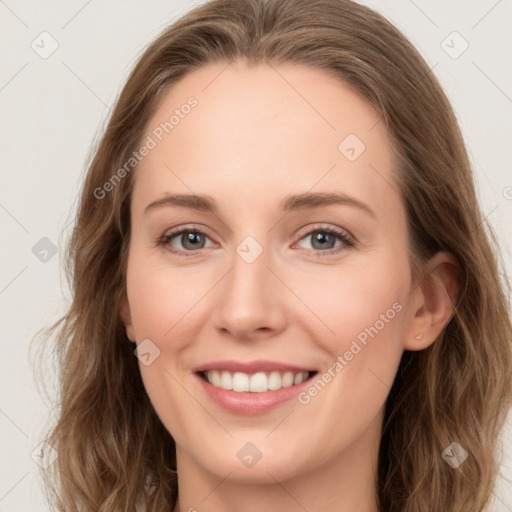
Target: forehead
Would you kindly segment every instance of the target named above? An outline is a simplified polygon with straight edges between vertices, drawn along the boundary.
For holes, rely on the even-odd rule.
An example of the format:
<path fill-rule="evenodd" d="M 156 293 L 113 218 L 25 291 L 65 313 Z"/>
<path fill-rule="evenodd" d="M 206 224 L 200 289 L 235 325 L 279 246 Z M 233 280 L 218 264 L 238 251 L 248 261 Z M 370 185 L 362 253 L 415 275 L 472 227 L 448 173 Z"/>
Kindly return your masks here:
<path fill-rule="evenodd" d="M 158 199 L 158 195 L 174 192 L 205 193 L 232 200 L 234 189 L 241 202 L 259 196 L 260 204 L 276 205 L 284 195 L 294 192 L 337 190 L 351 194 L 376 206 L 398 200 L 392 176 L 393 154 L 391 142 L 380 115 L 371 105 L 342 82 L 317 69 L 290 64 L 276 66 L 265 64 L 250 67 L 243 63 L 212 63 L 187 74 L 168 91 L 147 126 L 144 138 L 153 140 L 154 146 L 137 167 L 134 198 Z"/>

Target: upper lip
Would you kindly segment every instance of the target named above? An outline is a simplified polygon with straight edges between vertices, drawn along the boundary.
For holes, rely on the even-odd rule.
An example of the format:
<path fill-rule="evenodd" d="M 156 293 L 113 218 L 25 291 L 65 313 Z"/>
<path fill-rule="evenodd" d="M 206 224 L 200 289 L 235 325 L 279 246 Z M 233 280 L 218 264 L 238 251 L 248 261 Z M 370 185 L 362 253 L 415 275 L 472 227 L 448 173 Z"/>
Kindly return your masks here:
<path fill-rule="evenodd" d="M 231 360 L 225 360 L 221 361 L 216 361 L 203 364 L 192 370 L 197 373 L 217 370 L 223 370 L 233 372 L 240 372 L 250 374 L 259 372 L 274 371 L 281 371 L 304 372 L 315 371 L 313 369 L 296 365 L 280 362 L 264 360 L 249 361 L 247 362 Z"/>

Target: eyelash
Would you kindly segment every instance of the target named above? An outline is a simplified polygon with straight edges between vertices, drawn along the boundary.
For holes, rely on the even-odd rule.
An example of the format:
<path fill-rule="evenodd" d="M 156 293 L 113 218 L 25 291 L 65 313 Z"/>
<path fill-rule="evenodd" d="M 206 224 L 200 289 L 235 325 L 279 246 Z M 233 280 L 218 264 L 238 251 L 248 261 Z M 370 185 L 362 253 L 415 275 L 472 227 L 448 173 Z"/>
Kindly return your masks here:
<path fill-rule="evenodd" d="M 322 250 L 310 249 L 322 257 L 336 254 L 348 248 L 352 248 L 356 246 L 356 240 L 346 231 L 328 226 L 316 226 L 301 237 L 299 241 L 315 233 L 325 233 L 333 235 L 343 242 L 343 246 L 323 251 Z M 196 256 L 201 249 L 193 251 L 185 251 L 177 249 L 168 244 L 171 240 L 184 233 L 192 233 L 208 237 L 207 233 L 194 227 L 190 228 L 185 227 L 183 228 L 175 228 L 161 237 L 157 238 L 156 242 L 157 246 L 161 246 L 165 247 L 171 252 L 179 256 L 186 257 Z"/>

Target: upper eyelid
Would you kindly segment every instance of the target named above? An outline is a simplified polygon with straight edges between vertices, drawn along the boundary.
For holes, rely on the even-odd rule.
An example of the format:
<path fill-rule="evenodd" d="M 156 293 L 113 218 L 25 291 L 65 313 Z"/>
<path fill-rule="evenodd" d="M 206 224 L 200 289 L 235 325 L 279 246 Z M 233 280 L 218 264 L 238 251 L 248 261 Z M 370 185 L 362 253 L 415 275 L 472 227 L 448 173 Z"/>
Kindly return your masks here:
<path fill-rule="evenodd" d="M 170 229 L 164 232 L 161 238 L 173 238 L 179 235 L 181 235 L 185 232 L 196 232 L 203 235 L 207 236 L 212 239 L 207 228 L 203 228 L 202 226 L 198 227 L 197 228 L 197 224 L 190 226 L 186 225 L 182 227 L 178 227 Z"/>
<path fill-rule="evenodd" d="M 312 232 L 325 230 L 328 231 L 332 230 L 339 235 L 346 235 L 347 237 L 355 240 L 355 238 L 347 229 L 340 227 L 336 226 L 332 226 L 328 224 L 318 224 L 304 228 L 304 231 L 301 230 L 300 234 L 301 238 L 312 233 Z"/>

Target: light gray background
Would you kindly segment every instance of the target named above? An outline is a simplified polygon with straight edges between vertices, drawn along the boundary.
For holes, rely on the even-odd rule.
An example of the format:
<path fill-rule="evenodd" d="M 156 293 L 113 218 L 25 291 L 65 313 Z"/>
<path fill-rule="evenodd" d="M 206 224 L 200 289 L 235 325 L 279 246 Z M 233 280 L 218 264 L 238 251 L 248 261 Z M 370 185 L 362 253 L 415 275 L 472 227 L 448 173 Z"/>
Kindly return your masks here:
<path fill-rule="evenodd" d="M 37 330 L 57 318 L 64 304 L 60 254 L 70 230 L 71 211 L 75 204 L 89 147 L 103 125 L 112 104 L 137 56 L 164 26 L 198 3 L 184 0 L 154 0 L 150 2 L 83 0 L 51 0 L 43 2 L 16 0 L 0 0 L 0 163 L 0 234 L 1 238 L 0 303 L 2 342 L 0 401 L 0 512 L 19 512 L 47 510 L 38 481 L 36 463 L 30 454 L 41 441 L 40 430 L 49 406 L 43 403 L 34 380 L 28 352 L 30 341 Z M 507 274 L 511 275 L 512 226 L 512 182 L 510 144 L 512 117 L 511 28 L 512 4 L 510 0 L 429 1 L 425 0 L 363 1 L 381 12 L 399 27 L 419 49 L 442 83 L 459 118 L 474 166 L 483 212 L 494 226 L 502 245 Z M 512 483 L 501 478 L 495 491 L 496 499 L 495 512 L 512 511 Z M 512 480 L 512 428 L 510 424 L 503 432 L 505 455 L 502 467 L 503 475 Z M 42 237 L 48 237 L 58 248 L 57 254 L 42 262 L 31 250 Z M 46 30 L 58 43 L 58 49 L 45 60 L 31 48 L 31 43 L 49 50 L 51 41 L 39 35 Z M 458 35 L 447 37 L 456 30 L 470 46 L 459 58 L 453 58 L 464 46 Z"/>

